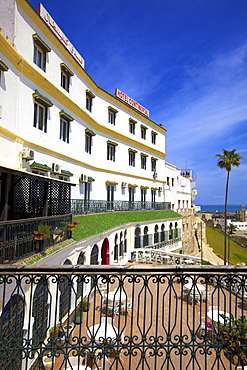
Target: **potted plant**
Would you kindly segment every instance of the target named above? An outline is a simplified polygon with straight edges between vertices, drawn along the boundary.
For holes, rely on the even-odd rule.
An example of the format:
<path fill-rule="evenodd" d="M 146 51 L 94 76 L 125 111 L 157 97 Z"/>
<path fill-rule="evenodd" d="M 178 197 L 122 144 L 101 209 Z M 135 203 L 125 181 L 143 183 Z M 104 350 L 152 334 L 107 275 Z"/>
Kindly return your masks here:
<path fill-rule="evenodd" d="M 224 315 L 220 315 L 224 318 L 224 323 L 219 323 L 216 325 L 214 325 L 218 331 L 219 335 L 219 339 L 220 339 L 223 345 L 223 350 L 225 357 L 235 365 L 243 366 L 247 366 L 247 320 L 245 316 L 236 318 L 231 314 L 229 318 Z"/>
<path fill-rule="evenodd" d="M 50 369 L 52 368 L 52 364 L 53 358 L 50 354 L 49 356 L 44 356 L 43 359 L 43 363 L 45 367 L 45 369 Z"/>
<path fill-rule="evenodd" d="M 83 312 L 85 312 L 89 311 L 90 306 L 90 302 L 87 300 L 82 300 L 81 304 L 81 308 Z"/>
<path fill-rule="evenodd" d="M 34 231 L 34 239 L 36 240 L 40 240 L 49 239 L 50 237 L 50 232 L 51 226 L 43 225 L 45 224 L 42 224 L 38 225 L 38 227 L 36 231 Z"/>
<path fill-rule="evenodd" d="M 57 326 L 54 326 L 49 329 L 50 335 L 50 337 L 54 338 L 59 336 L 60 330 L 60 325 L 55 325 Z"/>
<path fill-rule="evenodd" d="M 70 222 L 72 223 L 67 224 L 67 231 L 72 231 L 76 228 L 74 227 L 80 223 L 76 221 L 74 221 Z"/>

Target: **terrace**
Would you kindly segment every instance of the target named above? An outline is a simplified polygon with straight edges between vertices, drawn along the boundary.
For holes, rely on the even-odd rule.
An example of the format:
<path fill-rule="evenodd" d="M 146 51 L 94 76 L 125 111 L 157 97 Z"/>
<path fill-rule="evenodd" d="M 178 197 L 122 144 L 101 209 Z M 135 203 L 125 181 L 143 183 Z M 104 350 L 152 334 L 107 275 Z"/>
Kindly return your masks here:
<path fill-rule="evenodd" d="M 243 369 L 247 364 L 246 320 L 247 298 L 247 274 L 245 266 L 178 266 L 148 265 L 106 266 L 67 265 L 61 266 L 1 266 L 1 278 L 0 282 L 2 306 L 0 341 L 0 369 L 52 369 L 56 370 L 71 369 L 198 369 Z M 233 336 L 226 335 L 227 329 L 232 328 Z M 239 319 L 237 330 L 232 318 Z M 52 327 L 58 336 L 50 334 Z"/>

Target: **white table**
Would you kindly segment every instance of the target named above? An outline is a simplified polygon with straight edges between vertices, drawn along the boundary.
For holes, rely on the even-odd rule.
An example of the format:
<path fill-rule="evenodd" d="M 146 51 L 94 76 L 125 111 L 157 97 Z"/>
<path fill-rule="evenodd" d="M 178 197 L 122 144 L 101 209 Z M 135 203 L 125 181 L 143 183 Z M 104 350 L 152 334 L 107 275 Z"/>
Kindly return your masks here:
<path fill-rule="evenodd" d="M 211 310 L 207 312 L 207 316 L 212 320 L 216 322 L 220 322 L 220 323 L 224 324 L 225 320 L 222 316 L 219 315 L 224 315 L 225 318 L 230 318 L 230 314 L 224 311 L 215 310 Z"/>
<path fill-rule="evenodd" d="M 186 259 L 185 258 L 184 263 L 189 264 L 194 264 L 194 260 L 190 259 Z"/>
<path fill-rule="evenodd" d="M 93 334 L 94 336 L 96 341 L 103 341 L 101 340 L 106 339 L 110 338 L 113 340 L 117 339 L 116 338 L 117 332 L 118 334 L 117 328 L 112 325 L 108 323 L 102 323 L 90 327 L 88 331 L 88 335 L 90 338 Z"/>
<path fill-rule="evenodd" d="M 87 369 L 88 370 L 88 366 L 86 369 L 86 366 L 82 365 L 77 366 L 79 365 L 73 365 L 72 367 L 68 367 L 68 369 L 79 370 L 86 370 Z"/>
<path fill-rule="evenodd" d="M 193 285 L 195 284 L 192 283 L 188 283 L 184 285 L 185 288 L 189 290 L 193 288 L 194 289 L 200 292 L 205 291 L 206 287 L 200 284 Z"/>

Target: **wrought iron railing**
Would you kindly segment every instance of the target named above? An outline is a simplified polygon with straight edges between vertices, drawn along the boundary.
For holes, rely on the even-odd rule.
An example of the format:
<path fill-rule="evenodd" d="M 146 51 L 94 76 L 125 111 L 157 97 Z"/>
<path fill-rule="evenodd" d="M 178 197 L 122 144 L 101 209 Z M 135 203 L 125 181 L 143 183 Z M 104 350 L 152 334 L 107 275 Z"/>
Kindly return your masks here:
<path fill-rule="evenodd" d="M 167 202 L 151 202 L 131 201 L 133 202 L 125 201 L 115 201 L 97 200 L 93 200 L 71 199 L 71 212 L 74 214 L 100 213 L 104 212 L 115 211 L 127 211 L 150 210 L 167 210 L 171 209 L 171 203 Z"/>
<path fill-rule="evenodd" d="M 8 221 L 0 221 L 0 264 L 5 263 L 15 262 L 25 257 L 44 250 L 65 240 L 69 237 L 67 230 L 66 225 L 72 221 L 72 214 L 67 214 L 65 215 L 40 217 L 20 220 Z M 34 232 L 37 231 L 39 224 L 50 226 L 49 237 L 43 240 L 35 240 Z"/>
<path fill-rule="evenodd" d="M 231 369 L 244 368 L 247 364 L 247 343 L 246 336 L 247 324 L 245 319 L 247 304 L 247 272 L 245 267 L 231 266 L 197 266 L 178 267 L 170 266 L 62 266 L 58 267 L 2 266 L 0 281 L 1 296 L 0 347 L 0 369 L 44 369 L 43 365 L 52 369 L 80 369 L 79 364 L 87 369 L 143 369 Z"/>

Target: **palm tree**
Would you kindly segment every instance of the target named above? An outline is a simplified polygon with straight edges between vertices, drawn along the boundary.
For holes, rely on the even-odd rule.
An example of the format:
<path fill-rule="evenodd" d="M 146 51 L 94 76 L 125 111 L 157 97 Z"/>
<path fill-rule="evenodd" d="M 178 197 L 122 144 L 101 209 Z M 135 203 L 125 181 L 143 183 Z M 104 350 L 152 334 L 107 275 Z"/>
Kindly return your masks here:
<path fill-rule="evenodd" d="M 227 246 L 226 241 L 226 233 L 227 227 L 226 223 L 227 217 L 227 209 L 228 195 L 229 179 L 230 173 L 232 166 L 234 166 L 239 167 L 241 158 L 242 159 L 244 159 L 241 155 L 240 153 L 236 153 L 236 149 L 232 150 L 228 150 L 222 149 L 223 150 L 223 154 L 216 154 L 216 157 L 218 157 L 218 161 L 217 165 L 221 168 L 225 168 L 227 172 L 226 188 L 225 195 L 225 202 L 224 217 L 225 221 L 224 236 L 224 264 L 226 264 L 226 250 Z"/>

